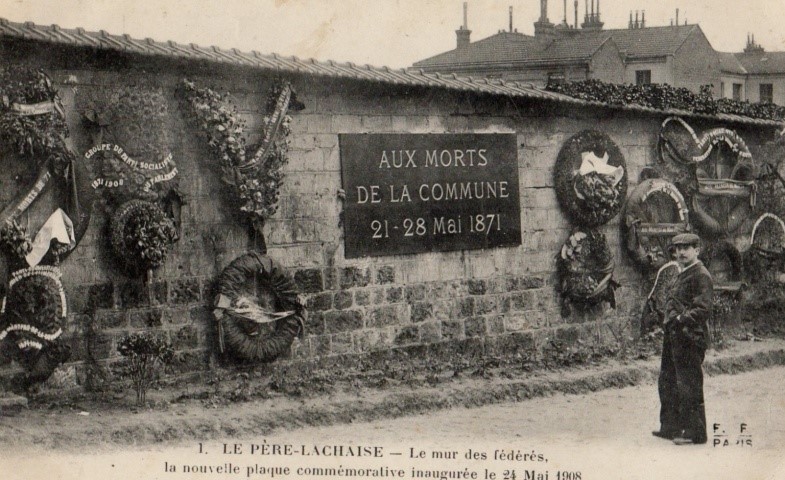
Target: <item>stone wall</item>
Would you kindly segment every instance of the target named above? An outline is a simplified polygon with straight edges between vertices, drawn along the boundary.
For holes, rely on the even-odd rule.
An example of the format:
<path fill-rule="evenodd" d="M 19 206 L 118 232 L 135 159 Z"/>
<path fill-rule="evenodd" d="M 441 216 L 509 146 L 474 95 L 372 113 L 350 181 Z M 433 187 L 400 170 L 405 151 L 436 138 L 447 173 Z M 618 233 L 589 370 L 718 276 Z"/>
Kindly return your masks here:
<path fill-rule="evenodd" d="M 305 337 L 295 340 L 286 362 L 433 344 L 456 352 L 468 341 L 486 351 L 538 348 L 547 337 L 571 343 L 581 338 L 593 342 L 613 342 L 607 323 L 624 327 L 632 334 L 646 285 L 623 252 L 618 217 L 602 228 L 616 257 L 617 309 L 563 316 L 555 286 L 556 255 L 572 229 L 558 205 L 553 185 L 553 168 L 558 152 L 571 136 L 587 128 L 606 132 L 617 144 L 626 158 L 631 191 L 642 168 L 656 161 L 656 142 L 662 117 L 473 93 L 349 80 L 290 75 L 304 110 L 293 114 L 290 155 L 279 211 L 264 228 L 270 255 L 290 270 L 309 309 Z M 70 312 L 65 337 L 74 350 L 71 361 L 58 377 L 70 386 L 98 381 L 91 365 L 112 365 L 120 361 L 115 344 L 125 333 L 146 330 L 163 332 L 172 340 L 178 353 L 175 372 L 207 370 L 216 358 L 216 322 L 211 313 L 217 275 L 232 260 L 253 246 L 245 226 L 238 221 L 214 160 L 175 97 L 176 84 L 186 75 L 200 84 L 229 92 L 248 124 L 248 132 L 257 132 L 273 72 L 156 60 L 108 57 L 103 63 L 87 53 L 63 51 L 41 56 L 26 50 L 12 50 L 11 57 L 45 68 L 60 85 L 76 151 L 82 154 L 91 146 L 75 108 L 75 99 L 99 85 L 127 83 L 144 76 L 163 88 L 169 101 L 171 150 L 180 172 L 180 185 L 188 200 L 182 211 L 182 235 L 164 266 L 154 274 L 151 299 L 142 280 L 127 278 L 114 267 L 105 242 L 107 215 L 98 204 L 86 237 L 62 266 Z M 522 237 L 520 247 L 352 259 L 344 259 L 340 162 L 338 134 L 365 133 L 512 133 L 517 135 Z M 14 373 L 7 366 L 0 375 Z"/>

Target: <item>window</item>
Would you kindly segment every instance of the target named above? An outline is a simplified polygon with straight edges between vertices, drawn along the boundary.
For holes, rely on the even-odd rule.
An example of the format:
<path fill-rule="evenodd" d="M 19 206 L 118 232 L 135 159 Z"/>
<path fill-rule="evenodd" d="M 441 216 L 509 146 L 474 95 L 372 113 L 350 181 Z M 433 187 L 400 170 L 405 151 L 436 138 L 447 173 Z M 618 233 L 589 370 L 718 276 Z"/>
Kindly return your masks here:
<path fill-rule="evenodd" d="M 725 83 L 723 82 L 721 82 L 720 87 L 720 96 L 721 98 L 725 98 Z"/>
<path fill-rule="evenodd" d="M 773 103 L 773 84 L 760 84 L 760 103 Z"/>
<path fill-rule="evenodd" d="M 742 84 L 737 83 L 733 83 L 733 87 L 732 98 L 734 100 L 738 100 L 738 101 L 742 100 Z"/>
<path fill-rule="evenodd" d="M 565 75 L 561 73 L 549 73 L 547 79 L 547 83 L 550 85 L 556 85 L 565 83 Z"/>
<path fill-rule="evenodd" d="M 651 70 L 638 70 L 634 73 L 636 73 L 636 85 L 646 85 L 651 83 Z"/>

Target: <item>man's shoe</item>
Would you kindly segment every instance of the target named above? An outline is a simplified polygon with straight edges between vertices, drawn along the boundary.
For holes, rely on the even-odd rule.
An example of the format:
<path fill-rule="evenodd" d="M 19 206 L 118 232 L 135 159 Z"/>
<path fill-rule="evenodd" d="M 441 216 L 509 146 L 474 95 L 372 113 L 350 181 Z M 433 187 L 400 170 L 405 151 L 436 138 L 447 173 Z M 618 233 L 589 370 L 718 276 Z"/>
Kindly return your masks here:
<path fill-rule="evenodd" d="M 703 444 L 707 443 L 707 439 L 703 438 L 704 439 L 694 439 L 689 437 L 683 436 L 677 436 L 673 438 L 673 443 L 677 445 L 692 445 Z"/>
<path fill-rule="evenodd" d="M 665 430 L 660 430 L 658 431 L 653 431 L 651 432 L 653 436 L 665 439 L 672 440 L 676 435 L 676 433 Z"/>

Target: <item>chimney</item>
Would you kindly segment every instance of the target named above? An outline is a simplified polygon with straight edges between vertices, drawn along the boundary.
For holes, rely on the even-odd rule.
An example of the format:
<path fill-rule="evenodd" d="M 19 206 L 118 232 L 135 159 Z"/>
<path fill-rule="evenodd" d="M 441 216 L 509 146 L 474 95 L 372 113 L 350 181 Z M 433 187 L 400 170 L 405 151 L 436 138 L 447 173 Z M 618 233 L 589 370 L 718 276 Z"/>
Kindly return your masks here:
<path fill-rule="evenodd" d="M 597 0 L 597 4 L 596 21 L 599 22 L 600 20 L 600 0 Z"/>
<path fill-rule="evenodd" d="M 629 20 L 628 29 L 632 29 L 633 27 L 633 22 L 632 11 L 630 11 L 630 16 Z"/>
<path fill-rule="evenodd" d="M 676 12 L 676 16 L 675 23 L 677 27 L 679 24 L 679 10 L 677 7 Z"/>
<path fill-rule="evenodd" d="M 564 13 L 563 24 L 566 25 L 567 25 L 567 0 L 564 0 Z"/>
<path fill-rule="evenodd" d="M 457 49 L 461 49 L 467 47 L 470 43 L 470 38 L 471 30 L 468 29 L 468 3 L 464 1 L 463 8 L 463 25 L 456 31 L 457 43 Z"/>
<path fill-rule="evenodd" d="M 578 29 L 578 0 L 574 0 L 574 11 L 575 19 L 574 28 L 577 29 Z"/>
<path fill-rule="evenodd" d="M 639 23 L 639 11 L 636 10 L 635 15 L 635 21 L 634 25 L 636 29 L 639 28 L 640 28 Z"/>
<path fill-rule="evenodd" d="M 590 18 L 593 22 L 595 16 L 594 7 L 594 0 L 591 0 L 591 14 Z"/>
<path fill-rule="evenodd" d="M 541 8 L 541 14 L 540 18 L 534 25 L 535 36 L 551 36 L 555 34 L 555 25 L 550 22 L 547 15 L 547 0 L 540 0 Z"/>
<path fill-rule="evenodd" d="M 645 28 L 645 10 L 642 11 L 641 28 Z"/>
<path fill-rule="evenodd" d="M 513 7 L 511 6 L 509 6 L 509 31 L 512 32 L 513 30 Z"/>

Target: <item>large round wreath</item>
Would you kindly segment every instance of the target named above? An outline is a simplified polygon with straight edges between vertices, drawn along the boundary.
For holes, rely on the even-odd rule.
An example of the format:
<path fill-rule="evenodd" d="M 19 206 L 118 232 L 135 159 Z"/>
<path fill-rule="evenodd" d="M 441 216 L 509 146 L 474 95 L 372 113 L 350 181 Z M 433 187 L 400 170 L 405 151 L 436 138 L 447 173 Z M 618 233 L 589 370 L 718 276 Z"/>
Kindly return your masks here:
<path fill-rule="evenodd" d="M 113 251 L 130 274 L 138 274 L 157 268 L 163 264 L 167 254 L 176 236 L 176 231 L 173 221 L 154 203 L 141 200 L 132 200 L 122 205 L 116 212 L 111 222 L 111 242 Z"/>
<path fill-rule="evenodd" d="M 592 228 L 605 224 L 619 212 L 627 193 L 627 173 L 625 160 L 618 147 L 606 134 L 592 130 L 586 130 L 570 138 L 562 148 L 558 156 L 555 167 L 554 178 L 556 193 L 559 202 L 574 223 L 583 227 Z"/>
<path fill-rule="evenodd" d="M 250 252 L 235 259 L 223 270 L 218 282 L 218 294 L 215 313 L 218 320 L 219 336 L 222 351 L 226 348 L 230 354 L 244 361 L 253 362 L 269 362 L 275 359 L 288 349 L 295 337 L 303 333 L 305 309 L 299 299 L 293 282 L 280 265 L 268 256 L 257 252 Z M 265 302 L 265 295 L 272 297 Z"/>
<path fill-rule="evenodd" d="M 71 350 L 60 340 L 67 312 L 66 300 L 59 269 L 51 266 L 38 266 L 19 270 L 13 273 L 9 282 L 9 291 L 0 308 L 0 342 L 5 355 L 15 359 L 26 368 L 26 372 L 16 379 L 24 387 L 46 380 L 58 365 L 68 359 Z"/>
<path fill-rule="evenodd" d="M 579 305 L 591 306 L 596 305 L 604 301 L 608 301 L 613 305 L 613 290 L 616 285 L 612 278 L 614 267 L 613 257 L 604 235 L 600 232 L 592 230 L 575 232 L 570 236 L 561 249 L 557 262 L 560 279 L 561 292 L 565 298 Z"/>
<path fill-rule="evenodd" d="M 648 179 L 641 182 L 633 191 L 627 201 L 625 210 L 624 221 L 627 249 L 633 259 L 646 270 L 657 270 L 670 260 L 668 245 L 670 238 L 679 233 L 683 233 L 689 228 L 688 207 L 682 195 L 674 185 L 662 179 Z"/>

